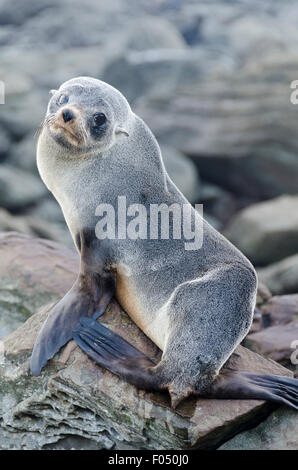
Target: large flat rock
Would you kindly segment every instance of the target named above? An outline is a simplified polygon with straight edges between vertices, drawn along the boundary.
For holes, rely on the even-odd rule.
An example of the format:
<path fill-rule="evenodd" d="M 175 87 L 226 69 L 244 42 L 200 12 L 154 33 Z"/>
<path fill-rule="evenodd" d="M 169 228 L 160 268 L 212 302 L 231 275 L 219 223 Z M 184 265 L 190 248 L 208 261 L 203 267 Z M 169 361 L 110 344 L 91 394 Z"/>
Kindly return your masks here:
<path fill-rule="evenodd" d="M 261 281 L 271 290 L 273 294 L 277 295 L 282 294 L 290 294 L 298 292 L 298 254 L 296 254 L 287 257 L 280 261 L 271 264 L 263 268 L 258 268 L 258 276 Z"/>
<path fill-rule="evenodd" d="M 225 236 L 234 244 L 256 265 L 264 265 L 278 261 L 297 252 L 298 248 L 298 196 L 293 196 L 285 195 L 270 200 L 254 204 L 240 211 L 231 221 L 225 230 Z"/>
<path fill-rule="evenodd" d="M 164 393 L 148 393 L 137 389 L 95 364 L 72 341 L 47 364 L 40 377 L 32 377 L 29 368 L 29 360 L 36 336 L 51 307 L 46 296 L 44 306 L 17 329 L 0 341 L 0 448 L 27 449 L 68 448 L 162 449 L 215 448 L 240 432 L 264 420 L 274 408 L 272 404 L 254 400 L 218 400 L 190 398 L 179 405 L 175 411 L 171 409 L 168 395 Z M 0 238 L 0 253 L 7 264 L 0 272 L 0 294 L 3 281 L 6 286 L 11 276 L 16 292 L 33 292 L 39 286 L 47 292 L 52 292 L 55 301 L 68 290 L 77 273 L 77 257 L 69 250 L 54 243 L 15 234 L 3 234 Z M 101 320 L 106 326 L 120 334 L 154 360 L 158 360 L 162 352 L 140 331 L 113 299 Z M 236 350 L 238 367 L 242 370 L 290 375 L 289 371 L 271 360 L 267 360 L 255 353 L 240 346 Z"/>

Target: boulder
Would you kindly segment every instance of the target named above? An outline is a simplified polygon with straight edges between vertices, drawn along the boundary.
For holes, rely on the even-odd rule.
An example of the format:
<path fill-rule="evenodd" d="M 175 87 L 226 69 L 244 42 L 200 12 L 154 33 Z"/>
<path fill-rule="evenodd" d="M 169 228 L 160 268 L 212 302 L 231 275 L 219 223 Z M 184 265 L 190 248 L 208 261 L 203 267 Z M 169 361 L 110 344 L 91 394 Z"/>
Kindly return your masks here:
<path fill-rule="evenodd" d="M 27 172 L 7 164 L 2 164 L 0 167 L 0 206 L 10 209 L 16 209 L 23 208 L 37 201 L 44 196 L 48 191 L 40 179 Z"/>
<path fill-rule="evenodd" d="M 284 259 L 280 261 L 269 265 L 263 268 L 258 268 L 258 278 L 269 287 L 273 294 L 277 295 L 284 294 L 290 294 L 298 292 L 298 254 L 295 254 Z"/>
<path fill-rule="evenodd" d="M 39 215 L 32 215 L 28 214 L 24 215 L 13 215 L 4 209 L 0 209 L 0 231 L 14 231 L 31 235 L 36 235 L 42 238 L 47 238 L 61 243 L 68 246 L 73 247 L 73 241 L 64 221 L 59 221 L 53 220 L 53 214 L 44 213 Z"/>
<path fill-rule="evenodd" d="M 36 143 L 32 137 L 43 119 L 49 97 L 48 91 L 75 76 L 86 75 L 102 78 L 101 73 L 105 65 L 121 55 L 125 55 L 126 51 L 140 51 L 149 49 L 162 48 L 169 50 L 183 50 L 186 46 L 184 39 L 175 26 L 165 19 L 142 14 L 137 7 L 133 9 L 117 0 L 99 6 L 96 1 L 85 2 L 83 10 L 80 1 L 71 2 L 66 0 L 62 4 L 56 1 L 52 3 L 44 0 L 38 6 L 32 1 L 28 0 L 16 11 L 15 2 L 0 1 L 0 23 L 7 23 L 1 26 L 0 43 L 7 46 L 1 48 L 1 61 L 2 67 L 1 80 L 6 84 L 6 104 L 1 111 L 0 121 L 1 129 L 0 159 L 7 154 L 24 169 L 35 169 L 35 148 Z M 7 132 L 12 141 L 8 150 Z M 65 26 L 71 24 L 71 28 Z"/>
<path fill-rule="evenodd" d="M 42 199 L 39 204 L 32 208 L 28 213 L 31 215 L 40 219 L 45 219 L 50 222 L 58 223 L 63 224 L 66 228 L 65 220 L 61 209 L 58 203 L 51 193 L 47 198 Z"/>
<path fill-rule="evenodd" d="M 122 51 L 129 50 L 142 51 L 156 49 L 164 49 L 173 50 L 186 49 L 186 44 L 184 38 L 176 27 L 168 20 L 162 17 L 154 17 L 150 15 L 142 15 L 137 22 L 134 21 L 121 30 L 122 36 L 117 39 L 121 42 Z"/>
<path fill-rule="evenodd" d="M 188 43 L 192 45 L 204 45 L 211 48 L 216 47 L 222 51 L 228 51 L 230 55 L 238 57 L 253 53 L 257 56 L 263 55 L 269 50 L 280 50 L 285 43 L 297 44 L 297 36 L 295 27 L 297 18 L 297 10 L 290 0 L 272 3 L 269 9 L 257 1 L 245 2 L 213 0 L 207 3 L 194 0 L 179 1 L 175 0 L 161 0 L 152 2 L 147 7 L 151 14 L 162 15 L 170 20 L 183 34 Z"/>
<path fill-rule="evenodd" d="M 255 333 L 249 334 L 245 339 L 243 344 L 248 348 L 257 353 L 268 358 L 278 362 L 288 368 L 297 372 L 297 367 L 298 361 L 296 352 L 298 344 L 298 320 L 296 319 L 288 323 L 269 327 Z"/>
<path fill-rule="evenodd" d="M 85 46 L 103 43 L 104 37 L 112 24 L 114 29 L 121 24 L 122 16 L 126 9 L 118 0 L 111 0 L 107 3 L 103 4 L 101 10 L 99 10 L 95 1 L 86 0 L 83 10 L 80 3 L 76 1 L 72 2 L 66 0 L 62 3 L 57 1 L 49 8 L 36 8 L 35 14 L 29 14 L 23 9 L 20 10 L 21 15 L 19 20 L 20 26 L 13 29 L 15 34 L 8 38 L 6 45 L 25 48 L 32 48 L 30 47 L 58 50 L 75 46 Z M 9 2 L 6 2 L 6 16 L 8 17 Z M 13 11 L 14 1 L 11 5 Z M 132 10 L 131 9 L 132 16 L 135 17 Z M 21 36 L 23 36 L 23 42 L 21 42 Z M 34 3 L 29 0 L 28 4 Z M 66 26 L 71 24 L 71 28 Z"/>
<path fill-rule="evenodd" d="M 218 66 L 218 55 L 215 51 L 213 54 L 200 49 L 158 49 L 139 51 L 124 51 L 122 54 L 107 62 L 102 72 L 102 79 L 120 90 L 128 100 L 130 102 L 136 102 L 137 109 L 142 109 L 142 104 L 146 102 L 146 106 L 151 97 L 158 100 L 163 103 L 164 99 L 167 100 L 176 96 L 178 89 L 184 89 L 191 90 L 205 76 L 212 71 L 214 74 Z M 155 109 L 158 114 L 158 122 L 167 116 L 162 111 Z M 178 125 L 185 126 L 188 130 L 189 124 L 184 122 L 184 120 L 178 119 Z M 177 116 L 170 116 L 174 130 L 176 126 Z M 153 116 L 149 117 L 149 125 L 150 123 Z M 160 132 L 155 133 L 159 136 Z M 185 141 L 185 135 L 182 141 Z M 164 142 L 170 144 L 170 142 Z"/>
<path fill-rule="evenodd" d="M 23 93 L 18 93 L 13 90 L 10 92 L 9 87 L 6 87 L 5 94 L 6 98 L 5 105 L 1 109 L 0 121 L 1 127 L 6 130 L 10 138 L 11 142 L 18 142 L 30 133 L 34 135 L 39 127 L 44 116 L 49 98 L 48 89 L 45 91 L 36 86 L 33 81 L 30 86 L 30 90 Z M 15 78 L 22 82 L 23 78 L 23 74 L 18 74 L 21 75 Z M 14 60 L 18 60 L 16 57 Z M 10 147 L 9 154 L 11 149 Z"/>
<path fill-rule="evenodd" d="M 55 301 L 65 293 L 73 285 L 74 274 L 78 269 L 79 264 L 78 255 L 74 251 L 54 242 L 15 232 L 6 233 L 2 232 L 0 236 L 0 334 L 0 338 L 12 332 L 41 307 L 47 303 Z"/>
<path fill-rule="evenodd" d="M 221 446 L 219 450 L 298 450 L 297 434 L 298 426 L 298 416 L 297 411 L 286 409 L 282 407 L 273 413 L 264 421 L 256 427 L 252 429 L 239 434 Z"/>
<path fill-rule="evenodd" d="M 98 4 L 97 0 L 86 0 L 83 9 L 79 1 L 67 0 L 63 2 L 51 2 L 44 0 L 37 6 L 33 1 L 27 0 L 21 8 L 15 8 L 15 1 L 10 2 L 6 1 L 0 3 L 0 24 L 6 26 L 7 32 L 2 41 L 5 45 L 29 49 L 30 48 L 59 51 L 65 49 L 74 47 L 103 46 L 117 36 L 120 48 L 123 37 L 122 33 L 128 31 L 128 39 L 124 41 L 125 46 L 139 49 L 155 47 L 172 47 L 176 48 L 183 47 L 185 42 L 179 30 L 165 18 L 153 17 L 148 14 L 144 15 L 143 8 L 136 2 L 127 4 L 118 0 L 111 0 L 107 3 Z M 72 25 L 71 29 L 65 25 Z M 15 34 L 9 34 L 12 30 Z"/>
<path fill-rule="evenodd" d="M 167 393 L 151 393 L 136 389 L 95 364 L 72 342 L 62 349 L 46 366 L 39 377 L 33 377 L 29 370 L 29 359 L 35 339 L 51 307 L 48 303 L 58 299 L 69 289 L 78 272 L 78 258 L 75 253 L 55 243 L 13 233 L 7 233 L 0 236 L 0 292 L 13 293 L 21 306 L 23 302 L 27 309 L 25 317 L 36 311 L 24 324 L 0 341 L 0 449 L 64 449 L 68 448 L 87 449 L 180 449 L 197 448 L 210 449 L 215 448 L 239 432 L 263 420 L 273 409 L 272 404 L 254 400 L 220 400 L 188 398 L 174 411 L 170 406 Z M 120 334 L 154 360 L 158 361 L 161 353 L 158 349 L 125 314 L 114 299 L 101 319 L 106 326 Z M 290 375 L 290 371 L 240 346 L 237 349 L 239 368 L 251 371 Z M 17 302 L 12 303 L 14 309 Z"/>
<path fill-rule="evenodd" d="M 8 24 L 16 26 L 22 25 L 25 21 L 31 17 L 34 17 L 42 11 L 48 8 L 58 4 L 57 0 L 40 0 L 38 3 L 33 1 L 28 0 L 24 2 L 20 3 L 16 0 L 2 0 L 0 3 L 0 25 L 6 25 Z"/>
<path fill-rule="evenodd" d="M 237 203 L 236 199 L 232 195 L 232 194 L 220 187 L 203 181 L 201 185 L 199 197 L 199 202 L 203 205 L 205 217 L 213 217 L 217 221 L 217 225 L 214 227 L 218 230 L 221 231 L 226 224 L 231 218 L 237 210 Z"/>
<path fill-rule="evenodd" d="M 164 83 L 168 83 L 168 89 L 161 87 L 162 93 L 153 89 L 154 84 L 146 90 L 146 95 L 135 100 L 135 110 L 148 124 L 160 142 L 172 146 L 189 155 L 196 161 L 202 177 L 235 193 L 256 200 L 275 197 L 283 193 L 295 194 L 297 190 L 298 162 L 296 157 L 298 145 L 298 139 L 295 131 L 297 118 L 296 106 L 290 102 L 292 76 L 298 76 L 296 57 L 288 46 L 281 52 L 269 52 L 262 56 L 249 55 L 245 57 L 241 67 L 225 64 L 225 54 L 219 55 L 216 61 L 220 70 L 215 70 L 212 66 L 211 54 L 202 62 L 194 56 L 192 68 L 196 65 L 198 70 L 203 62 L 205 68 L 192 83 L 173 81 L 177 73 L 165 79 Z M 142 71 L 143 64 L 133 64 L 135 76 Z M 122 70 L 118 68 L 117 84 L 121 82 Z M 123 69 L 123 77 L 127 77 L 128 68 L 126 63 Z M 134 93 L 144 92 L 136 87 Z"/>
<path fill-rule="evenodd" d="M 253 321 L 248 334 L 254 333 L 262 329 L 267 326 L 268 318 L 267 314 L 263 314 L 262 307 L 272 296 L 271 292 L 269 290 L 265 285 L 258 281 L 258 286 L 256 299 L 256 303 L 254 311 Z M 271 323 L 271 318 L 270 321 Z"/>
<path fill-rule="evenodd" d="M 200 190 L 200 185 L 199 174 L 197 169 L 193 162 L 186 156 L 177 150 L 173 148 L 166 146 L 162 146 L 161 150 L 165 166 L 169 175 L 173 181 L 179 189 L 189 201 L 193 203 L 198 202 L 199 198 Z"/>
<path fill-rule="evenodd" d="M 38 173 L 36 161 L 36 148 L 37 140 L 35 136 L 35 132 L 31 132 L 18 142 L 16 142 L 11 146 L 9 154 L 9 162 L 10 164 L 29 172 L 37 174 Z"/>
<path fill-rule="evenodd" d="M 10 146 L 10 139 L 8 133 L 4 128 L 0 128 L 0 161 L 5 160 L 5 159 L 7 156 Z M 0 105 L 1 107 L 1 103 Z"/>
<path fill-rule="evenodd" d="M 253 204 L 239 212 L 231 221 L 224 231 L 225 236 L 234 244 L 256 265 L 265 265 L 282 259 L 287 256 L 294 254 L 298 251 L 298 196 L 280 196 L 280 197 L 260 203 Z"/>
<path fill-rule="evenodd" d="M 14 231 L 26 234 L 34 235 L 33 231 L 29 225 L 28 222 L 25 217 L 19 216 L 14 216 L 4 209 L 0 209 L 0 232 L 13 231 Z"/>
<path fill-rule="evenodd" d="M 288 323 L 298 317 L 298 294 L 292 294 L 294 295 L 274 296 L 269 299 L 261 306 L 261 310 L 262 314 L 268 316 L 270 319 L 270 325 L 275 325 L 284 324 Z"/>
<path fill-rule="evenodd" d="M 132 2 L 87 0 L 82 8 L 81 2 L 66 0 L 62 2 L 42 0 L 38 3 L 28 0 L 17 8 L 17 1 L 1 0 L 0 4 L 2 80 L 7 84 L 7 99 L 0 116 L 1 127 L 16 142 L 35 131 L 44 115 L 48 98 L 47 90 L 76 75 L 90 75 L 109 80 L 134 100 L 134 110 L 146 120 L 160 142 L 192 156 L 197 163 L 203 179 L 220 185 L 232 192 L 257 200 L 297 191 L 297 108 L 290 100 L 291 92 L 290 83 L 297 74 L 297 63 L 295 50 L 297 9 L 288 0 L 266 10 L 255 0 L 252 5 L 214 1 L 208 6 L 189 0 L 185 2 Z M 20 142 L 13 157 L 21 161 L 23 149 L 30 165 L 31 144 Z M 0 159 L 7 155 L 7 143 L 1 135 Z M 187 46 L 182 35 L 193 47 Z M 14 154 L 14 142 L 9 150 Z"/>
<path fill-rule="evenodd" d="M 272 294 L 268 287 L 263 283 L 258 280 L 257 295 L 256 302 L 257 306 L 260 306 L 270 299 L 272 296 Z"/>

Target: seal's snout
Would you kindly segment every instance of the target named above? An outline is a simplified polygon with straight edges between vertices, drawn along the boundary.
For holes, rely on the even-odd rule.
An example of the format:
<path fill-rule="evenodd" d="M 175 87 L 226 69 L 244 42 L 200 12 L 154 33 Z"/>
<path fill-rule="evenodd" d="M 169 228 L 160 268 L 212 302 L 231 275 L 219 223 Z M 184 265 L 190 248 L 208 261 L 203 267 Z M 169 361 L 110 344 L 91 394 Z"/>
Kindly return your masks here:
<path fill-rule="evenodd" d="M 76 147 L 80 146 L 82 147 L 86 142 L 87 135 L 86 131 L 84 127 L 84 123 L 82 114 L 79 109 L 74 109 L 70 106 L 65 106 L 49 116 L 47 122 L 49 128 L 54 138 L 62 145 L 67 145 L 71 144 Z"/>
<path fill-rule="evenodd" d="M 62 112 L 62 116 L 65 123 L 66 123 L 73 120 L 75 117 L 73 113 L 70 109 L 64 109 Z"/>

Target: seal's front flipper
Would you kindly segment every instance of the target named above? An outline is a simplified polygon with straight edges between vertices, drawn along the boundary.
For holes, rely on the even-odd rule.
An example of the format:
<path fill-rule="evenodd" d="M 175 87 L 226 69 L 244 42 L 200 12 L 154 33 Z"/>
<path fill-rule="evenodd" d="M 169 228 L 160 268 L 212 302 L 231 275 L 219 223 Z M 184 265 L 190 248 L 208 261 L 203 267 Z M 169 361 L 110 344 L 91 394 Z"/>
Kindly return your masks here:
<path fill-rule="evenodd" d="M 36 376 L 40 374 L 42 368 L 59 350 L 64 345 L 72 338 L 72 334 L 78 323 L 81 317 L 92 317 L 97 318 L 104 312 L 114 293 L 115 287 L 114 277 L 109 277 L 101 278 L 97 276 L 84 273 L 79 276 L 76 282 L 68 293 L 56 304 L 44 323 L 35 343 L 30 362 L 30 367 L 32 374 Z"/>
<path fill-rule="evenodd" d="M 94 320 L 86 318 L 82 318 L 79 325 L 73 334 L 73 338 L 85 353 L 101 366 L 105 368 L 139 388 L 147 390 L 158 390 L 161 388 L 157 384 L 155 375 L 153 369 L 155 365 L 148 357 L 118 335 Z"/>
<path fill-rule="evenodd" d="M 231 371 L 220 374 L 211 387 L 211 392 L 205 395 L 209 397 L 232 399 L 230 398 L 241 399 L 257 399 L 275 402 L 286 405 L 298 411 L 298 380 L 289 377 L 265 374 L 256 374 L 245 372 L 229 372 Z"/>

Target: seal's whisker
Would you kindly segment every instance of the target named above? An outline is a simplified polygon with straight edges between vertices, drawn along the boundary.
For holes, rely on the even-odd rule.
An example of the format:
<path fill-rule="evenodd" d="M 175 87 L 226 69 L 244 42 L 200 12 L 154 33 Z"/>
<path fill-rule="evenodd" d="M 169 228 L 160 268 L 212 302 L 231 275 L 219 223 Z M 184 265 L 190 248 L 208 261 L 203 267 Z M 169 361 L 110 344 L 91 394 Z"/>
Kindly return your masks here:
<path fill-rule="evenodd" d="M 88 135 L 86 130 L 85 127 L 81 121 L 80 126 L 80 131 L 81 137 L 85 145 L 87 144 Z"/>
<path fill-rule="evenodd" d="M 86 129 L 84 128 L 86 127 L 83 128 L 84 132 L 84 140 L 85 144 L 87 144 L 88 138 L 88 134 Z"/>
<path fill-rule="evenodd" d="M 35 132 L 34 137 L 38 139 L 42 131 L 46 124 L 50 124 L 55 118 L 55 114 L 53 113 L 51 113 L 44 118 L 41 123 L 38 127 Z"/>
<path fill-rule="evenodd" d="M 37 128 L 34 134 L 34 138 L 37 138 L 38 139 L 44 127 L 46 119 L 43 119 L 39 126 Z"/>
<path fill-rule="evenodd" d="M 50 114 L 46 117 L 45 121 L 48 123 L 50 123 L 54 120 L 55 116 L 55 114 L 53 113 L 51 114 Z"/>

